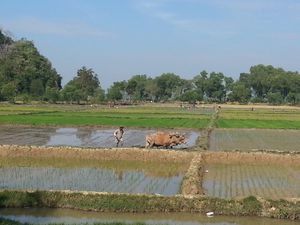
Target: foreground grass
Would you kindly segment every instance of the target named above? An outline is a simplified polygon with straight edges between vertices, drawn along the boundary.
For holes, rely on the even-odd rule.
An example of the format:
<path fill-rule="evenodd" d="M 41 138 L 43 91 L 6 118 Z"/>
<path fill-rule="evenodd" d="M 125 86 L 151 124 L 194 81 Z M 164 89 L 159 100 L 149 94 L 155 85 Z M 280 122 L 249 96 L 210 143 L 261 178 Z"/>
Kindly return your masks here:
<path fill-rule="evenodd" d="M 87 210 L 97 211 L 124 212 L 137 212 L 141 213 L 150 212 L 195 212 L 204 213 L 208 211 L 212 211 L 219 215 L 230 215 L 239 216 L 243 215 L 254 216 L 260 216 L 285 219 L 300 220 L 300 201 L 272 200 L 258 199 L 252 196 L 243 199 L 235 200 L 227 200 L 216 198 L 203 197 L 187 198 L 180 196 L 167 197 L 161 196 L 114 194 L 102 194 L 82 192 L 65 192 L 37 191 L 33 192 L 17 191 L 2 191 L 0 194 L 0 207 L 38 207 L 65 208 Z"/>
<path fill-rule="evenodd" d="M 113 108 L 90 108 L 86 106 L 63 106 L 59 108 L 56 106 L 51 107 L 46 105 L 34 106 L 14 106 L 10 105 L 0 108 L 0 124 L 31 125 L 83 125 L 91 126 L 118 126 L 121 124 L 128 127 L 162 128 L 192 128 L 199 129 L 206 127 L 209 121 L 211 111 L 209 108 L 202 109 L 188 110 L 175 107 L 143 107 L 137 106 L 133 107 Z"/>

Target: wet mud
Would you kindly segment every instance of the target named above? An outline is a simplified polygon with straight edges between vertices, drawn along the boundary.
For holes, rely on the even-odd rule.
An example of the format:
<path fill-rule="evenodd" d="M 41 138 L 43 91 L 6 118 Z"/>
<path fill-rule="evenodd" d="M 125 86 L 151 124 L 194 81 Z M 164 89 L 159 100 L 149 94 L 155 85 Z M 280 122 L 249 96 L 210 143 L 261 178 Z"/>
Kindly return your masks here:
<path fill-rule="evenodd" d="M 73 127 L 60 127 L 62 128 L 49 127 L 0 127 L 0 144 L 5 145 L 26 145 L 49 146 L 62 146 L 85 147 L 92 147 L 109 148 L 116 147 L 116 142 L 113 133 L 115 129 L 96 128 L 88 127 L 75 128 Z M 157 132 L 159 130 L 133 129 L 126 129 L 123 138 L 124 142 L 122 147 L 145 147 L 145 139 L 146 135 Z M 173 147 L 175 148 L 191 148 L 196 145 L 197 138 L 200 136 L 199 132 L 188 130 L 165 130 L 163 131 L 177 132 L 183 134 L 187 137 L 187 143 Z"/>

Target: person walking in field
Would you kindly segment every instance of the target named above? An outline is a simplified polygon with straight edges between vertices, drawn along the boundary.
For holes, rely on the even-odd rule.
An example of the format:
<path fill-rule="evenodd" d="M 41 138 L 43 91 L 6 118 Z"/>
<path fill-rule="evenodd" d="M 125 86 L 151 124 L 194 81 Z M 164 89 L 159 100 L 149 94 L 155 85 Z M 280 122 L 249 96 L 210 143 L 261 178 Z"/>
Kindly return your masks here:
<path fill-rule="evenodd" d="M 121 126 L 116 130 L 114 132 L 114 136 L 116 140 L 116 144 L 117 142 L 116 147 L 120 146 L 119 145 L 120 142 L 122 147 L 123 146 L 123 142 L 124 128 L 125 127 Z"/>

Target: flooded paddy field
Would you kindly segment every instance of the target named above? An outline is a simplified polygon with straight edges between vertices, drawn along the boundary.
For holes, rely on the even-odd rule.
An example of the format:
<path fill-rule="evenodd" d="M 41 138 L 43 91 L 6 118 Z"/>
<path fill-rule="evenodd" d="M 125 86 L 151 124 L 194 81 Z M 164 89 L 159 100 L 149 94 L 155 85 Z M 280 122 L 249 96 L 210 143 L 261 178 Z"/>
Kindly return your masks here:
<path fill-rule="evenodd" d="M 206 164 L 205 168 L 206 172 L 204 175 L 202 185 L 206 195 L 225 199 L 238 198 L 249 196 L 258 196 L 267 199 L 283 199 L 300 198 L 300 159 L 299 155 L 277 155 L 257 153 L 258 154 L 236 153 L 223 153 L 219 154 L 206 155 Z"/>
<path fill-rule="evenodd" d="M 268 150 L 291 151 L 296 151 L 300 152 L 300 130 L 284 130 L 258 129 L 216 129 L 212 131 L 209 142 L 209 149 L 213 151 L 236 150 L 248 151 L 249 150 Z"/>
<path fill-rule="evenodd" d="M 27 145 L 50 146 L 65 146 L 88 147 L 92 147 L 111 148 L 116 146 L 115 137 L 114 139 L 113 133 L 115 129 L 111 129 L 87 127 L 62 127 L 58 128 L 52 127 L 8 127 L 2 126 L 0 129 L 0 144 L 13 145 Z M 145 147 L 145 136 L 158 131 L 153 129 L 137 129 L 125 128 L 124 141 L 123 147 Z M 197 138 L 199 137 L 200 133 L 195 131 L 179 129 L 173 130 L 166 130 L 160 129 L 159 131 L 164 131 L 177 132 L 183 134 L 187 137 L 187 143 L 173 147 L 176 148 L 191 148 L 196 145 Z"/>
<path fill-rule="evenodd" d="M 24 223 L 41 224 L 83 224 L 106 223 L 118 222 L 127 224 L 140 222 L 151 225 L 229 225 L 270 225 L 268 224 L 277 225 L 296 225 L 298 222 L 283 220 L 253 217 L 240 217 L 218 216 L 211 217 L 209 218 L 200 214 L 182 213 L 147 213 L 143 214 L 139 213 L 114 213 L 92 212 L 76 210 L 64 209 L 33 208 L 16 209 L 9 208 L 0 210 L 0 218 L 10 219 Z"/>
<path fill-rule="evenodd" d="M 83 191 L 103 192 L 130 193 L 157 194 L 168 196 L 174 195 L 178 193 L 180 189 L 180 185 L 184 174 L 180 174 L 176 176 L 164 177 L 159 177 L 147 176 L 143 171 L 131 171 L 127 170 L 121 171 L 117 171 L 110 169 L 80 168 L 70 168 L 66 169 L 58 168 L 49 168 L 13 167 L 11 168 L 0 168 L 0 189 L 17 190 L 60 190 Z"/>
<path fill-rule="evenodd" d="M 185 152 L 179 152 L 163 150 L 115 149 L 83 149 L 56 147 L 7 146 L 0 146 L 0 189 L 13 190 L 62 190 L 83 191 L 129 193 L 157 194 L 169 196 L 177 194 L 180 190 L 182 179 L 194 154 L 189 154 Z"/>

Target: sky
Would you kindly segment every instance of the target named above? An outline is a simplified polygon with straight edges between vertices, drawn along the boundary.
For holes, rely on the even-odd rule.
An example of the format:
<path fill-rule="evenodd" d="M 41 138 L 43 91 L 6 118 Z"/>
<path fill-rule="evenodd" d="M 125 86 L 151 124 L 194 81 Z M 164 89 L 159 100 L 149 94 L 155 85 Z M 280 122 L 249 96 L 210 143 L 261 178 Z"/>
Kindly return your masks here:
<path fill-rule="evenodd" d="M 248 72 L 251 66 L 259 64 L 271 65 L 292 71 L 300 71 L 300 0 L 28 0 L 24 1 L 16 0 L 2 0 L 0 11 L 0 28 L 11 35 L 15 39 L 25 38 L 33 41 L 41 53 L 51 61 L 53 66 L 63 78 L 62 83 L 64 85 L 76 76 L 77 70 L 84 66 L 91 68 L 98 76 L 101 86 L 105 89 L 109 88 L 115 81 L 129 80 L 133 75 L 144 74 L 153 78 L 164 73 L 174 73 L 182 78 L 191 79 L 203 70 L 210 72 L 222 72 L 227 76 L 238 79 L 240 73 Z"/>

